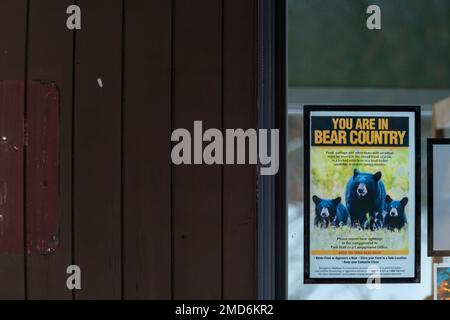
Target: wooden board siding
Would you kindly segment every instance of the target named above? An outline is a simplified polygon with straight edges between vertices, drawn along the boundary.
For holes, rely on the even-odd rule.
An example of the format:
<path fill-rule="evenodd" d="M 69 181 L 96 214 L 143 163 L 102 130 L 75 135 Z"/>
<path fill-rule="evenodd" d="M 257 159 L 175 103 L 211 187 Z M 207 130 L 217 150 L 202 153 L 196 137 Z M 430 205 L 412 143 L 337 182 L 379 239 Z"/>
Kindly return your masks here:
<path fill-rule="evenodd" d="M 121 200 L 121 145 L 122 37 L 122 0 L 81 0 L 77 3 L 82 8 L 83 18 L 82 30 L 77 33 L 75 45 L 74 128 L 74 161 L 73 165 L 74 191 L 74 262 L 81 267 L 83 274 L 83 289 L 75 294 L 79 299 L 120 299 L 122 295 L 121 285 L 122 263 Z M 98 79 L 102 81 L 103 87 L 99 86 Z"/>
<path fill-rule="evenodd" d="M 23 144 L 24 137 L 23 101 L 24 83 L 17 81 L 0 82 L 0 114 L 1 118 L 0 123 L 1 127 L 0 132 L 0 150 L 1 158 L 0 168 L 1 172 L 0 189 L 0 252 L 5 254 L 14 255 L 21 254 L 24 250 L 24 236 L 23 231 L 24 223 L 22 202 L 23 204 L 23 168 L 22 164 L 24 151 Z"/>
<path fill-rule="evenodd" d="M 124 126 L 123 147 L 123 191 L 124 219 L 123 224 L 124 236 L 124 299 L 171 299 L 171 245 L 171 169 L 170 150 L 171 118 L 172 8 L 171 1 L 163 0 L 149 1 L 133 0 L 127 2 L 125 7 L 124 82 L 123 119 Z M 146 41 L 142 41 L 142 32 L 146 35 Z"/>
<path fill-rule="evenodd" d="M 59 173 L 58 148 L 59 134 L 58 130 L 59 120 L 59 95 L 56 85 L 51 83 L 28 82 L 27 95 L 26 126 L 25 148 L 26 152 L 25 172 L 26 216 L 26 242 L 27 254 L 31 256 L 48 255 L 56 251 L 58 244 L 58 186 Z"/>
<path fill-rule="evenodd" d="M 224 299 L 247 299 L 257 296 L 257 258 L 256 254 L 257 248 L 256 239 L 257 235 L 256 196 L 257 166 L 225 166 L 223 177 L 223 210 L 224 248 L 223 267 Z M 223 115 L 223 124 L 225 128 L 239 128 L 248 129 L 257 127 L 257 61 L 255 60 L 257 44 L 257 1 L 225 0 L 224 5 L 224 23 L 223 54 L 224 72 L 223 77 L 224 85 L 223 94 L 224 98 Z"/>
<path fill-rule="evenodd" d="M 173 172 L 173 192 L 174 290 L 173 294 L 175 299 L 221 299 L 222 293 L 222 171 L 220 166 L 191 165 L 192 166 L 175 166 Z M 182 0 L 175 1 L 174 14 L 174 47 L 173 124 L 174 128 L 186 128 L 193 133 L 193 120 L 202 120 L 204 128 L 222 128 L 222 0 Z M 191 19 L 196 16 L 195 22 Z"/>
<path fill-rule="evenodd" d="M 24 82 L 25 78 L 26 37 L 27 21 L 27 0 L 1 0 L 0 5 L 0 80 L 15 80 Z M 24 248 L 23 197 L 23 151 L 21 147 L 17 153 L 1 154 L 0 161 L 0 182 L 12 184 L 10 189 L 9 196 L 10 201 L 5 209 L 2 205 L 1 210 L 12 210 L 16 212 L 14 227 L 17 238 L 17 245 Z M 0 254 L 0 299 L 26 299 L 25 265 L 23 256 L 19 255 Z M 1 110 L 15 110 L 8 118 L 0 111 L 0 122 L 2 133 L 11 137 L 15 143 L 21 144 L 23 140 L 23 127 L 17 126 L 19 119 L 23 119 L 23 114 L 25 99 L 25 87 L 11 86 L 16 89 L 8 89 L 9 85 L 2 86 L 4 97 L 0 103 Z"/>
<path fill-rule="evenodd" d="M 23 281 L 24 285 L 22 293 L 16 296 L 6 292 L 2 293 L 3 298 L 9 299 L 29 297 L 27 287 L 32 282 L 27 275 L 28 260 L 37 257 L 51 256 L 58 246 L 58 222 L 59 218 L 58 205 L 58 168 L 59 162 L 58 155 L 59 133 L 59 94 L 55 84 L 32 81 L 28 82 L 13 80 L 11 81 L 0 81 L 0 256 L 10 263 L 2 263 L 2 269 L 7 271 L 6 267 L 17 268 L 21 273 L 15 273 L 18 277 L 3 280 L 8 284 L 11 280 L 11 285 Z M 28 102 L 24 110 L 24 91 Z"/>
<path fill-rule="evenodd" d="M 1 136 L 0 149 L 0 261 L 0 299 L 21 299 L 25 297 L 25 290 L 24 261 L 23 255 L 18 255 L 24 251 L 24 241 L 23 198 L 23 126 L 20 126 L 23 122 L 24 88 L 23 83 L 10 83 L 0 82 L 0 130 Z M 13 150 L 14 146 L 18 146 L 18 150 Z"/>
<path fill-rule="evenodd" d="M 17 209 L 14 244 L 24 250 L 26 239 L 36 234 L 34 212 L 50 209 L 58 219 L 58 247 L 50 255 L 0 253 L 0 298 L 31 299 L 238 299 L 257 298 L 256 233 L 256 166 L 173 166 L 170 159 L 172 129 L 181 128 L 193 129 L 193 120 L 202 120 L 204 128 L 254 128 L 257 124 L 257 0 L 77 0 L 82 12 L 82 30 L 70 31 L 66 28 L 66 7 L 74 2 L 67 0 L 0 0 L 0 80 L 13 80 L 22 85 L 13 89 L 0 85 L 0 134 L 22 141 L 24 129 L 5 119 L 23 119 L 25 113 L 36 121 L 29 129 L 31 142 L 45 140 L 56 147 L 48 155 L 59 162 L 57 183 L 53 171 L 38 167 L 34 155 L 47 154 L 40 142 L 23 154 L 21 149 L 14 153 L 0 154 L 0 182 L 7 179 L 15 188 L 14 203 L 0 204 L 0 210 L 8 210 L 11 204 Z M 66 289 L 66 267 L 72 263 L 80 265 L 82 273 L 82 290 L 73 293 Z M 36 112 L 44 107 L 55 108 L 58 100 L 59 128 L 53 128 L 51 136 L 43 135 L 47 113 Z M 38 90 L 58 90 L 57 100 L 50 92 L 48 102 L 37 92 L 25 85 L 27 79 L 43 85 Z M 7 103 L 15 103 L 15 114 L 3 114 Z M 47 202 L 47 193 L 54 194 L 56 187 L 59 193 L 58 201 Z M 30 196 L 34 192 L 44 192 L 40 197 Z M 45 250 L 52 242 L 42 245 Z"/>
<path fill-rule="evenodd" d="M 58 223 L 57 237 L 58 249 L 50 255 L 32 255 L 27 258 L 27 291 L 29 299 L 72 299 L 72 293 L 67 290 L 65 282 L 67 277 L 66 268 L 72 261 L 72 200 L 72 106 L 73 46 L 74 34 L 65 28 L 61 28 L 61 22 L 66 19 L 66 9 L 68 5 L 73 4 L 73 0 L 31 0 L 29 11 L 28 60 L 28 80 L 37 80 L 52 81 L 58 91 L 59 101 L 58 109 L 60 130 L 58 135 L 59 161 L 58 171 L 59 175 Z M 27 109 L 30 114 L 34 109 L 35 100 L 29 96 Z M 28 205 L 30 211 L 35 207 Z M 35 129 L 39 130 L 39 126 Z"/>

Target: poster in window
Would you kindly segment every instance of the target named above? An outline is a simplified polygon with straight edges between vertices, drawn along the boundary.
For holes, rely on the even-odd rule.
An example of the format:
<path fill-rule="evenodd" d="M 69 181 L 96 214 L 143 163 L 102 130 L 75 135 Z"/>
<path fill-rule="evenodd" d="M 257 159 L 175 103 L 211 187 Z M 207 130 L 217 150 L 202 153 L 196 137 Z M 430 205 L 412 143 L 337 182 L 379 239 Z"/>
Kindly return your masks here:
<path fill-rule="evenodd" d="M 420 281 L 420 108 L 397 106 L 388 107 L 354 106 L 305 106 L 305 283 L 365 283 L 378 280 L 383 283 L 411 283 Z"/>
<path fill-rule="evenodd" d="M 449 182 L 450 178 L 450 139 L 429 139 L 428 142 L 428 256 L 450 256 L 450 186 Z"/>

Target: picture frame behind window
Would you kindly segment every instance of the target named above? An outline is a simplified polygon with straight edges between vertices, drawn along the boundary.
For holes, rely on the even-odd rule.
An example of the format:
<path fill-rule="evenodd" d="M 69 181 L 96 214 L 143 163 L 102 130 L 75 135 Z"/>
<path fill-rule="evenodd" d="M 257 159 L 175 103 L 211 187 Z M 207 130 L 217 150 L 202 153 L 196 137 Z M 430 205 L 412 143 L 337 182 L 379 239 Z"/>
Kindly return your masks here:
<path fill-rule="evenodd" d="M 450 300 L 450 264 L 434 264 L 434 300 L 443 301 Z"/>
<path fill-rule="evenodd" d="M 436 257 L 441 257 L 450 256 L 450 185 L 448 182 L 450 178 L 450 139 L 428 139 L 428 256 Z"/>
<path fill-rule="evenodd" d="M 420 153 L 420 106 L 328 106 L 305 106 L 304 128 L 305 144 L 304 164 L 305 179 L 304 272 L 305 284 L 367 283 L 371 277 L 376 277 L 383 283 L 420 283 Z"/>

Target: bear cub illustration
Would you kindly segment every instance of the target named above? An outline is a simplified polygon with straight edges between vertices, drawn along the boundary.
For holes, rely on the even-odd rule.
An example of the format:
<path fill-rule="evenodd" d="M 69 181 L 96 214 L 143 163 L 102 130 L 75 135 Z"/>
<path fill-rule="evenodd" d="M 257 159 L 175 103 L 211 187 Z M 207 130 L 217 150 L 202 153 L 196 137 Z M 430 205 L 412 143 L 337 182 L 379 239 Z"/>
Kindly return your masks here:
<path fill-rule="evenodd" d="M 405 208 L 408 203 L 408 198 L 406 197 L 400 201 L 396 201 L 392 199 L 388 194 L 386 197 L 386 206 L 384 222 L 384 227 L 391 231 L 400 230 L 404 228 L 407 224 L 407 220 L 405 210 Z"/>
<path fill-rule="evenodd" d="M 340 227 L 349 224 L 349 219 L 350 215 L 346 207 L 341 203 L 342 199 L 339 197 L 335 199 L 322 199 L 316 196 L 313 196 L 313 201 L 316 205 L 315 212 L 315 216 L 314 225 L 321 228 L 336 227 Z"/>
<path fill-rule="evenodd" d="M 346 188 L 346 200 L 347 208 L 349 212 L 352 226 L 362 228 L 374 230 L 380 228 L 380 214 L 382 214 L 385 208 L 386 190 L 384 183 L 381 181 L 382 173 L 378 172 L 374 174 L 359 172 L 356 168 L 353 175 L 348 182 Z"/>

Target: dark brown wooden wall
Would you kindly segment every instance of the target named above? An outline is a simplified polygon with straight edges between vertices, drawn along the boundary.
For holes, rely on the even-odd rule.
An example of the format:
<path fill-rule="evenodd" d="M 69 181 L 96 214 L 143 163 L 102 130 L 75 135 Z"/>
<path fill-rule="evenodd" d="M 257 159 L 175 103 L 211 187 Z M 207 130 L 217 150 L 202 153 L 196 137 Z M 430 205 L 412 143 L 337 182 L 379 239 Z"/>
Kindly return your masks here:
<path fill-rule="evenodd" d="M 256 168 L 252 166 L 172 166 L 170 159 L 172 129 L 183 127 L 193 130 L 193 120 L 202 120 L 205 128 L 255 128 L 257 124 L 257 0 L 76 0 L 82 11 L 82 29 L 76 32 L 66 29 L 66 9 L 75 0 L 0 0 L 0 80 L 44 80 L 56 83 L 60 93 L 59 182 L 59 248 L 51 255 L 0 255 L 0 299 L 171 299 L 236 299 L 257 297 L 256 218 Z M 66 288 L 66 267 L 72 264 L 80 265 L 82 272 L 82 290 L 73 293 Z M 25 99 L 26 85 L 22 98 L 24 107 L 34 98 Z M 26 218 L 32 210 L 21 203 Z M 19 182 L 26 202 L 27 187 Z"/>

